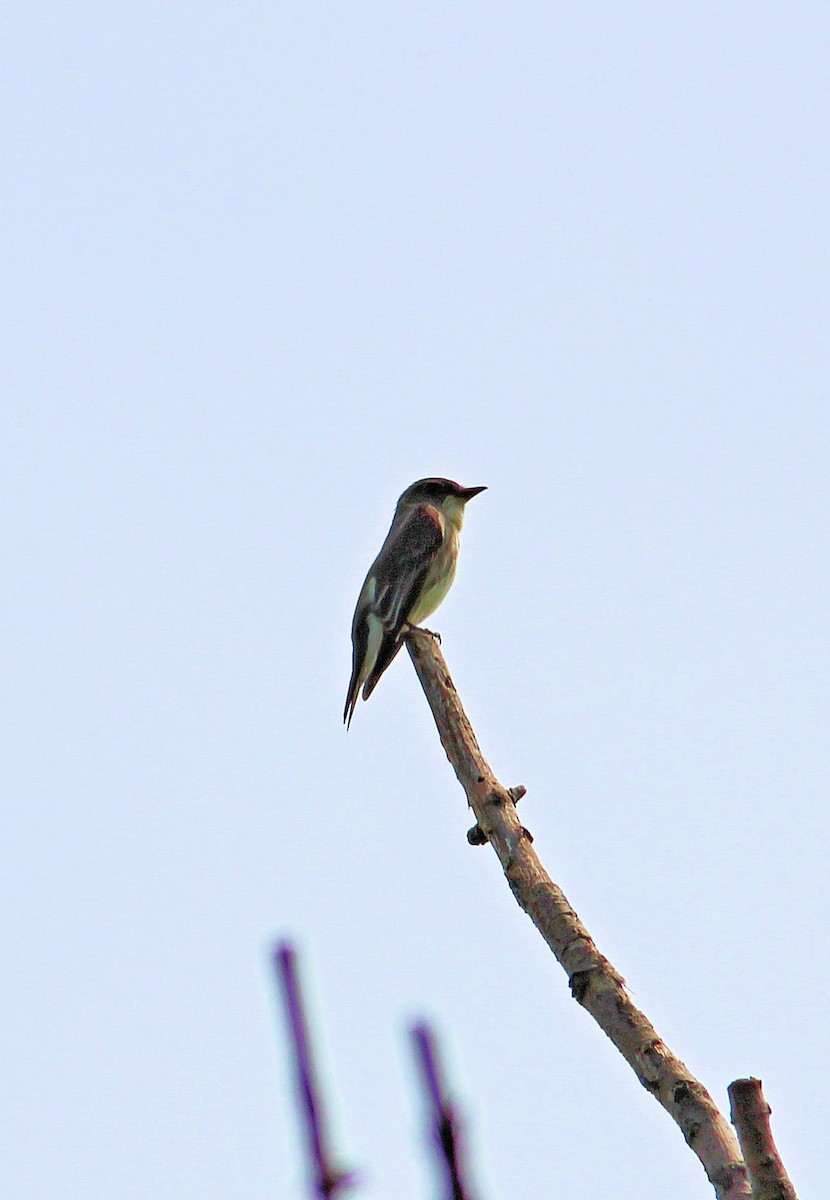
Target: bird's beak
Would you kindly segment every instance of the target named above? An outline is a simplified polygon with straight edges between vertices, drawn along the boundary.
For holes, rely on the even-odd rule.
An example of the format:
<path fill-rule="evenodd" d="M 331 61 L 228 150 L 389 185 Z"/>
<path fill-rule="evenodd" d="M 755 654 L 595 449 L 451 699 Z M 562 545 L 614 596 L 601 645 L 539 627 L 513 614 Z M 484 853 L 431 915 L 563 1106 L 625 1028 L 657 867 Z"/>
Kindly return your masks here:
<path fill-rule="evenodd" d="M 479 487 L 464 488 L 460 490 L 460 497 L 465 503 L 480 493 L 487 489 L 486 486 L 477 486 Z"/>

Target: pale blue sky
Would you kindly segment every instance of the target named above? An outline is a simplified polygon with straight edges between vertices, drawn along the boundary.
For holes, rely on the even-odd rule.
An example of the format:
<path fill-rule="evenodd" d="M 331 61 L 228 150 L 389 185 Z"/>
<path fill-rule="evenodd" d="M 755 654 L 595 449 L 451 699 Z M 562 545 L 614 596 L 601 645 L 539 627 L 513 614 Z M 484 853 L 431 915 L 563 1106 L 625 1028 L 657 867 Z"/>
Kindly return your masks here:
<path fill-rule="evenodd" d="M 457 585 L 433 622 L 486 754 L 505 783 L 528 785 L 522 813 L 542 857 L 662 1035 L 726 1106 L 726 1084 L 744 1073 L 763 1078 L 780 1147 L 801 1195 L 827 1189 L 818 1092 L 830 1058 L 827 1028 L 830 396 L 828 384 L 830 10 L 820 4 L 174 4 L 10 3 L 4 9 L 2 217 L 5 242 L 2 594 L 4 1083 L 3 1193 L 19 1200 L 269 1200 L 302 1196 L 298 1140 L 266 955 L 274 936 L 296 936 L 314 1005 L 339 1148 L 366 1178 L 360 1200 L 433 1196 L 404 1027 L 413 1016 L 434 1018 L 465 1113 L 480 1200 L 536 1196 L 696 1199 L 711 1194 L 695 1157 L 567 990 L 565 978 L 511 898 L 491 852 L 467 846 L 468 814 L 405 655 L 342 731 L 352 605 L 401 490 L 419 475 L 442 474 L 490 489 L 470 506 Z"/>

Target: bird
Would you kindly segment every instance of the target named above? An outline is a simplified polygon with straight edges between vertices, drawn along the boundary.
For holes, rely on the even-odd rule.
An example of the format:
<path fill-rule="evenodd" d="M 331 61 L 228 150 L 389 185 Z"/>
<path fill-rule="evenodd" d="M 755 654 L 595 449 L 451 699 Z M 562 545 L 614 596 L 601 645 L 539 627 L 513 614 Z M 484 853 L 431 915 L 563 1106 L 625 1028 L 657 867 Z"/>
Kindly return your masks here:
<path fill-rule="evenodd" d="M 348 730 L 361 690 L 366 701 L 399 650 L 406 632 L 426 619 L 444 599 L 454 580 L 465 508 L 467 501 L 487 489 L 483 486 L 466 488 L 447 478 L 432 477 L 418 480 L 407 488 L 399 498 L 388 534 L 365 579 L 359 595 L 352 623 L 353 660 L 343 719 Z"/>

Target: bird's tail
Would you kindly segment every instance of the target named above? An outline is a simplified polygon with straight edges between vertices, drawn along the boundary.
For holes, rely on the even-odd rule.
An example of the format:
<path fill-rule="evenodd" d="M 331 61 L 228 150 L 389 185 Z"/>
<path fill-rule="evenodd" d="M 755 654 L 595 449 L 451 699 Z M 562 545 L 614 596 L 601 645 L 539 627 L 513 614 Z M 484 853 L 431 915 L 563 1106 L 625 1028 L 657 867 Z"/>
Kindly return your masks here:
<path fill-rule="evenodd" d="M 363 686 L 363 699 L 367 700 L 373 691 L 382 675 L 391 663 L 401 648 L 402 642 L 399 637 L 394 637 L 390 635 L 386 635 L 380 647 L 374 664 Z"/>
<path fill-rule="evenodd" d="M 357 704 L 360 686 L 359 669 L 359 663 L 355 662 L 348 688 L 343 718 L 347 731 Z"/>

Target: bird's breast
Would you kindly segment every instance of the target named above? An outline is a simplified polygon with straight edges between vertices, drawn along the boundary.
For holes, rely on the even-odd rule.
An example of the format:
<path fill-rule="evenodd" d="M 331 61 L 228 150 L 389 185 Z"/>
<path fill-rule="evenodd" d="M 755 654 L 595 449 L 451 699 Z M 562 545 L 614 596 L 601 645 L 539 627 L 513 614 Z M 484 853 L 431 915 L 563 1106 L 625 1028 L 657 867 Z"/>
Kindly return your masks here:
<path fill-rule="evenodd" d="M 436 554 L 427 574 L 423 588 L 408 617 L 409 623 L 418 624 L 427 618 L 441 603 L 446 596 L 454 580 L 458 554 L 458 538 L 456 532 L 451 531 Z"/>

